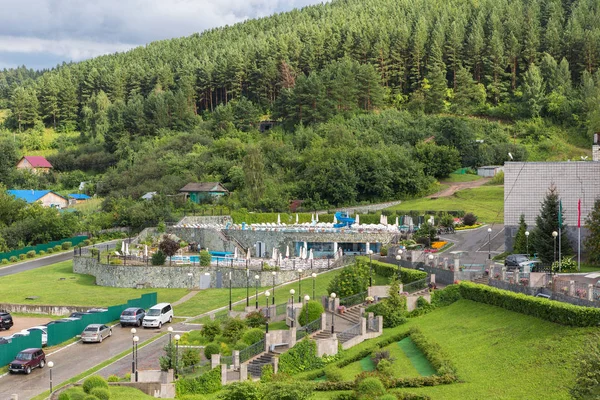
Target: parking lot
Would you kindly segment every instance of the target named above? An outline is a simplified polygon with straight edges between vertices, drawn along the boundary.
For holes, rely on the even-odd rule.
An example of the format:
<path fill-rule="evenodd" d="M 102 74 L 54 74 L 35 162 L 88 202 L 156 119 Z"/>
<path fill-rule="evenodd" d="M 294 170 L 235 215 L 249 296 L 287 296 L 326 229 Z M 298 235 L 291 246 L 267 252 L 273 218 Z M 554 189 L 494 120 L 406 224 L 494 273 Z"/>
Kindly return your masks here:
<path fill-rule="evenodd" d="M 13 316 L 13 321 L 14 325 L 8 330 L 0 330 L 0 337 L 5 337 L 10 336 L 22 330 L 30 328 L 34 326 L 44 325 L 53 319 L 41 317 L 29 317 Z"/>

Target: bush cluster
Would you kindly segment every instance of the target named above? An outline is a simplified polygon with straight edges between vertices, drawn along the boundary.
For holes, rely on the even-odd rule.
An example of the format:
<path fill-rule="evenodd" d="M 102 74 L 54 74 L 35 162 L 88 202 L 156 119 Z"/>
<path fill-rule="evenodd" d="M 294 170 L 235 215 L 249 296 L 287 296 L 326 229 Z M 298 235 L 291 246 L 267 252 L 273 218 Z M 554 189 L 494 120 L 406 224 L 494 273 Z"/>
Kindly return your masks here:
<path fill-rule="evenodd" d="M 459 286 L 461 296 L 466 299 L 486 304 L 497 306 L 508 310 L 517 312 L 564 325 L 584 327 L 600 325 L 600 308 L 583 307 L 537 297 L 533 297 L 470 282 L 461 282 Z"/>
<path fill-rule="evenodd" d="M 183 378 L 176 381 L 176 392 L 177 396 L 189 394 L 209 394 L 214 393 L 221 389 L 221 368 L 215 368 L 197 377 L 190 379 Z"/>
<path fill-rule="evenodd" d="M 400 270 L 400 278 L 401 282 L 405 284 L 423 279 L 427 277 L 427 273 L 423 271 L 405 268 L 401 268 L 399 269 L 397 265 L 386 263 L 380 261 L 372 260 L 371 262 L 373 270 L 376 274 L 381 276 L 390 278 L 398 275 L 398 270 Z M 357 259 L 364 263 L 366 263 L 368 268 L 369 261 L 368 257 L 357 257 Z"/>
<path fill-rule="evenodd" d="M 34 258 L 36 256 L 36 252 L 35 250 L 31 250 L 27 252 L 26 255 L 27 258 Z"/>
<path fill-rule="evenodd" d="M 307 339 L 297 342 L 293 348 L 281 355 L 279 361 L 279 371 L 283 373 L 288 373 L 290 374 L 322 368 L 324 365 L 324 361 L 319 357 L 317 357 L 316 342 L 312 340 Z"/>
<path fill-rule="evenodd" d="M 62 250 L 67 250 L 71 248 L 72 246 L 72 242 L 66 241 L 68 242 L 63 242 L 60 246 Z"/>
<path fill-rule="evenodd" d="M 95 375 L 90 377 L 85 380 L 82 387 L 84 392 L 88 394 L 90 394 L 92 390 L 93 389 L 97 388 L 101 388 L 108 389 L 108 383 L 100 376 Z"/>

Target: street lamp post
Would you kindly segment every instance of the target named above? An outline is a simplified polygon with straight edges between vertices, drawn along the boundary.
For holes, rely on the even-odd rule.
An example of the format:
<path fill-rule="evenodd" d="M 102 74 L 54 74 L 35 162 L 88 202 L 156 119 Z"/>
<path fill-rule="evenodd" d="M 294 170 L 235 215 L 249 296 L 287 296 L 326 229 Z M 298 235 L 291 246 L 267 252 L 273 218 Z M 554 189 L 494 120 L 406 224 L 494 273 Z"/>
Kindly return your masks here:
<path fill-rule="evenodd" d="M 291 321 L 291 327 L 294 327 L 294 322 L 295 318 L 294 311 L 294 297 L 295 291 L 296 290 L 292 289 L 288 292 L 290 293 L 291 301 L 291 310 L 292 314 Z"/>
<path fill-rule="evenodd" d="M 429 254 L 428 258 L 430 263 L 430 266 L 432 267 L 434 266 L 434 262 L 433 264 L 434 257 L 433 254 Z"/>
<path fill-rule="evenodd" d="M 172 367 L 172 335 L 173 329 L 170 325 L 167 329 L 167 330 L 169 334 L 169 369 L 173 368 Z"/>
<path fill-rule="evenodd" d="M 312 273 L 311 275 L 313 279 L 313 292 L 312 294 L 314 300 L 316 298 L 315 295 L 316 279 L 317 275 L 316 273 Z"/>
<path fill-rule="evenodd" d="M 487 231 L 488 233 L 488 259 L 491 259 L 491 235 L 492 229 L 490 228 L 489 227 Z"/>
<path fill-rule="evenodd" d="M 397 252 L 396 259 L 398 262 L 398 279 L 400 279 L 401 273 L 401 263 L 403 251 L 400 248 Z"/>
<path fill-rule="evenodd" d="M 177 378 L 178 372 L 178 349 L 180 337 L 180 335 L 175 335 L 174 340 L 175 338 L 176 343 L 175 362 L 175 375 Z"/>
<path fill-rule="evenodd" d="M 558 235 L 558 233 L 557 231 L 553 231 L 552 233 L 554 244 L 554 262 L 556 262 L 556 239 Z"/>
<path fill-rule="evenodd" d="M 332 312 L 331 329 L 331 333 L 334 334 L 334 325 L 335 319 L 334 321 L 335 315 L 335 301 L 336 295 L 335 293 L 331 293 L 330 296 L 332 303 Z"/>
<path fill-rule="evenodd" d="M 370 269 L 369 280 L 369 286 L 372 286 L 372 257 L 373 251 L 371 250 L 368 251 L 369 259 L 369 265 Z"/>
<path fill-rule="evenodd" d="M 247 292 L 246 307 L 250 306 L 249 305 L 249 270 L 247 266 L 246 270 L 247 284 Z"/>
<path fill-rule="evenodd" d="M 136 369 L 135 366 L 135 343 L 134 338 L 137 331 L 136 328 L 131 328 L 130 333 L 131 331 L 132 337 L 132 369 L 131 373 L 134 374 Z"/>
<path fill-rule="evenodd" d="M 298 276 L 299 290 L 298 294 L 299 292 L 298 302 L 300 303 L 302 301 L 301 298 L 301 276 L 303 271 L 300 267 L 298 270 Z"/>
<path fill-rule="evenodd" d="M 304 302 L 305 300 L 304 306 L 306 309 L 305 314 L 306 312 L 305 322 L 305 326 L 308 325 L 309 321 L 308 308 L 308 306 L 307 306 L 310 299 L 310 297 L 309 295 L 305 295 L 304 298 Z"/>
<path fill-rule="evenodd" d="M 53 361 L 49 361 L 47 365 L 48 365 L 49 369 L 50 388 L 50 394 L 52 394 L 53 390 L 52 370 L 52 369 L 54 366 L 54 365 Z"/>
<path fill-rule="evenodd" d="M 229 311 L 232 311 L 232 271 L 229 271 Z"/>
<path fill-rule="evenodd" d="M 138 347 L 139 337 L 134 335 L 133 340 L 135 347 L 135 382 L 138 382 Z"/>
<path fill-rule="evenodd" d="M 530 232 L 528 231 L 525 232 L 526 240 L 526 246 L 527 256 L 529 259 L 529 252 L 528 241 Z"/>
<path fill-rule="evenodd" d="M 255 275 L 255 307 L 257 311 L 258 309 L 258 288 L 260 277 L 259 275 Z"/>
<path fill-rule="evenodd" d="M 275 287 L 276 275 L 276 271 L 274 271 L 272 272 L 273 284 L 273 290 L 272 295 L 273 293 L 272 302 L 273 306 L 275 303 Z"/>
<path fill-rule="evenodd" d="M 270 316 L 269 301 L 270 292 L 268 290 L 265 292 L 266 306 L 266 333 L 270 332 L 269 331 L 269 320 Z"/>

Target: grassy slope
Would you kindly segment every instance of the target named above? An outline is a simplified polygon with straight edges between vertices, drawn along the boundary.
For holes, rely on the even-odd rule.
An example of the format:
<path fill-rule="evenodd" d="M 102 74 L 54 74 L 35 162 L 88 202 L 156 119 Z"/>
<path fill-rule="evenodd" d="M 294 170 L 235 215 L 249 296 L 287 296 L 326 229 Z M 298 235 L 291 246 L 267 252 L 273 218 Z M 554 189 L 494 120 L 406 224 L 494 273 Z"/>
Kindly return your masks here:
<path fill-rule="evenodd" d="M 412 210 L 421 211 L 442 211 L 463 210 L 467 212 L 472 212 L 478 216 L 480 222 L 493 223 L 503 223 L 503 204 L 504 186 L 483 186 L 475 188 L 460 190 L 452 196 L 434 199 L 424 198 L 404 201 L 399 205 L 389 208 L 391 210 L 408 212 Z"/>
<path fill-rule="evenodd" d="M 110 399 L 115 400 L 121 400 L 119 399 L 128 400 L 139 400 L 154 399 L 154 397 L 145 394 L 141 391 L 137 389 L 133 388 L 125 387 L 110 387 Z M 81 387 L 77 387 L 69 389 L 64 392 L 68 394 L 73 394 L 78 393 L 84 395 L 86 395 Z"/>
<path fill-rule="evenodd" d="M 95 285 L 95 280 L 94 276 L 76 274 L 72 272 L 72 261 L 68 261 L 0 278 L 0 287 L 2 287 L 2 301 L 9 303 L 26 304 L 101 306 L 119 305 L 129 299 L 137 298 L 143 294 L 156 291 L 158 295 L 158 301 L 175 302 L 189 291 L 185 289 L 136 289 L 103 287 Z M 34 300 L 24 300 L 30 296 L 40 296 Z"/>
<path fill-rule="evenodd" d="M 482 177 L 477 175 L 471 174 L 457 174 L 451 173 L 448 178 L 445 178 L 440 181 L 443 183 L 450 183 L 467 182 L 476 181 L 482 179 Z"/>

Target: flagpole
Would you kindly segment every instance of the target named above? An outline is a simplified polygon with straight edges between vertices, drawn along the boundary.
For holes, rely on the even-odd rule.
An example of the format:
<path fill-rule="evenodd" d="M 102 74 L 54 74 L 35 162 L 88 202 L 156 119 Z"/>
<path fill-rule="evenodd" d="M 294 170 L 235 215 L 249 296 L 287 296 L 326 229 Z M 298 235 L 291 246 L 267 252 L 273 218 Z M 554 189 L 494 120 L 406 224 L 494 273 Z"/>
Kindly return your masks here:
<path fill-rule="evenodd" d="M 581 199 L 579 199 L 578 202 L 578 272 L 580 272 L 580 264 L 581 260 L 580 260 L 581 240 Z"/>
<path fill-rule="evenodd" d="M 562 227 L 562 200 L 559 200 L 559 234 L 558 238 L 559 244 L 558 254 L 559 270 L 559 274 L 561 271 L 561 247 Z"/>

